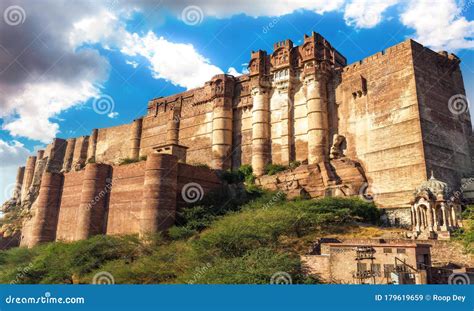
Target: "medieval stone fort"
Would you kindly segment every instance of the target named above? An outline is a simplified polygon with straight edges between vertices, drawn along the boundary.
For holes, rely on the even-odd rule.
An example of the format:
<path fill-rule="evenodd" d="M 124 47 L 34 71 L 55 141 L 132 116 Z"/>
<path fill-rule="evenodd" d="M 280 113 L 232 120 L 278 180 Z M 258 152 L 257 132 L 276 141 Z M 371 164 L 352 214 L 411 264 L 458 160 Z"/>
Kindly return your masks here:
<path fill-rule="evenodd" d="M 331 196 L 354 196 L 369 191 L 378 207 L 385 209 L 389 223 L 412 226 L 415 236 L 442 237 L 451 229 L 461 225 L 458 202 L 449 198 L 448 189 L 460 189 L 462 179 L 473 175 L 472 128 L 468 109 L 453 101 L 453 97 L 465 94 L 459 58 L 446 52 L 435 52 L 412 40 L 405 41 L 348 66 L 344 56 L 319 34 L 313 33 L 298 47 L 288 40 L 275 43 L 272 53 L 260 50 L 251 52 L 247 74 L 236 77 L 229 75 L 217 75 L 201 87 L 170 96 L 149 100 L 147 114 L 131 123 L 109 128 L 93 129 L 89 136 L 65 139 L 56 138 L 47 148 L 28 158 L 25 167 L 19 167 L 17 179 L 18 186 L 12 200 L 17 204 L 31 206 L 29 216 L 22 226 L 21 244 L 27 246 L 58 240 L 70 241 L 84 239 L 96 234 L 122 234 L 154 232 L 165 229 L 174 224 L 176 210 L 188 202 L 182 198 L 186 191 L 197 191 L 197 197 L 223 184 L 217 173 L 221 170 L 236 169 L 245 164 L 251 164 L 258 185 L 268 189 L 284 191 L 288 196 L 308 195 L 312 197 Z M 265 168 L 268 163 L 288 165 L 297 161 L 302 165 L 271 176 L 265 175 Z M 134 159 L 134 163 L 118 165 L 124 159 Z"/>

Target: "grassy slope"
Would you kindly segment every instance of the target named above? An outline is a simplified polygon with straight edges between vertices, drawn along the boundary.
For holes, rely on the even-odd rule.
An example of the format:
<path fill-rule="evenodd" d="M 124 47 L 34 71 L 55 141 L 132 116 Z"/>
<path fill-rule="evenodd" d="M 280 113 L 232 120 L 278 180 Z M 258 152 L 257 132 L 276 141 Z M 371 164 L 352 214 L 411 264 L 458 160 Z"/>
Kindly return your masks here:
<path fill-rule="evenodd" d="M 380 213 L 373 205 L 356 199 L 331 199 L 288 201 L 273 193 L 258 194 L 252 193 L 244 199 L 240 195 L 222 205 L 222 197 L 206 202 L 206 206 L 193 206 L 180 214 L 180 226 L 172 228 L 167 234 L 151 237 L 145 242 L 134 236 L 119 237 L 97 236 L 88 240 L 71 243 L 52 243 L 29 249 L 18 248 L 0 252 L 0 283 L 90 283 L 96 272 L 107 271 L 113 275 L 116 283 L 239 283 L 268 284 L 272 275 L 280 271 L 289 273 L 294 283 L 317 283 L 314 279 L 305 276 L 298 254 L 310 246 L 315 237 L 327 234 L 339 234 L 356 230 L 355 221 L 376 223 Z"/>

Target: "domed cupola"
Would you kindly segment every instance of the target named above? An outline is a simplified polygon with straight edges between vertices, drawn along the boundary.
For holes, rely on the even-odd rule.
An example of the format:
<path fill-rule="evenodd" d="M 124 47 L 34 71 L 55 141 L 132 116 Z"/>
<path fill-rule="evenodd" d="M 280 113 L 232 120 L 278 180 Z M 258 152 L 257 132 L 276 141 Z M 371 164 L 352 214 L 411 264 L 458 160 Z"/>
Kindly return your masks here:
<path fill-rule="evenodd" d="M 428 239 L 449 239 L 451 235 L 452 230 L 462 227 L 461 214 L 461 206 L 458 199 L 453 199 L 452 192 L 447 183 L 439 180 L 434 177 L 433 172 L 431 172 L 431 177 L 420 185 L 415 191 L 415 196 L 411 203 L 411 217 L 413 233 L 413 238 Z"/>
<path fill-rule="evenodd" d="M 435 178 L 432 170 L 431 172 L 431 176 L 428 180 L 424 182 L 417 188 L 416 187 L 415 196 L 417 196 L 427 192 L 431 197 L 441 199 L 446 199 L 448 195 L 449 189 L 448 184 Z"/>

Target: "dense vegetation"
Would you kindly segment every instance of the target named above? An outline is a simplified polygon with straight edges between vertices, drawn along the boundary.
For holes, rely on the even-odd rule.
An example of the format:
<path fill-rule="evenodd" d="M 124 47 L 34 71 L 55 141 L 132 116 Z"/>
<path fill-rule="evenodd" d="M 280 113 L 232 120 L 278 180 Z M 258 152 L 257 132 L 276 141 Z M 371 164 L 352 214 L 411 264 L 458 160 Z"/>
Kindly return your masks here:
<path fill-rule="evenodd" d="M 188 207 L 179 214 L 177 225 L 161 235 L 153 236 L 141 241 L 137 236 L 114 237 L 108 236 L 97 236 L 87 240 L 70 243 L 51 243 L 30 249 L 18 248 L 0 252 L 0 283 L 90 283 L 97 272 L 106 271 L 112 274 L 116 283 L 183 283 L 268 284 L 275 273 L 284 271 L 290 275 L 293 283 L 318 283 L 316 279 L 306 276 L 298 254 L 302 243 L 306 247 L 318 236 L 329 233 L 356 222 L 376 223 L 379 218 L 379 212 L 374 205 L 357 199 L 347 199 L 327 198 L 319 200 L 301 200 L 287 201 L 282 193 L 268 193 L 251 187 L 250 191 L 234 184 L 225 191 L 209 195 L 198 205 Z M 241 172 L 241 179 L 248 180 L 249 176 Z"/>
<path fill-rule="evenodd" d="M 455 234 L 456 239 L 460 241 L 463 245 L 466 251 L 471 254 L 474 254 L 474 205 L 469 205 L 463 213 L 462 215 L 464 227 L 456 231 Z"/>

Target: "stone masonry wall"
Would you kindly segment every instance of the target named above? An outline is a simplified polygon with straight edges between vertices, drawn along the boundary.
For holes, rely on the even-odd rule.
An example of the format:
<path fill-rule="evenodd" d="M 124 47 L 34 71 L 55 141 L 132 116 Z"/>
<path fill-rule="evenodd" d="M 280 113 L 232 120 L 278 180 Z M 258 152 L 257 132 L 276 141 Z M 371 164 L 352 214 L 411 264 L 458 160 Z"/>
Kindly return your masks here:
<path fill-rule="evenodd" d="M 32 209 L 32 217 L 25 224 L 20 245 L 31 247 L 43 242 L 48 242 L 56 240 L 69 241 L 84 239 L 97 234 L 108 234 L 112 235 L 152 233 L 166 229 L 174 224 L 176 211 L 190 203 L 197 202 L 202 199 L 205 194 L 214 189 L 218 189 L 222 184 L 215 171 L 204 167 L 199 167 L 177 162 L 177 158 L 172 155 L 155 153 L 148 156 L 147 160 L 125 165 L 113 166 L 105 164 L 87 164 L 84 170 L 65 173 L 44 173 L 39 196 Z"/>
<path fill-rule="evenodd" d="M 471 161 L 470 142 L 472 135 L 472 126 L 468 109 L 468 103 L 465 97 L 464 85 L 459 65 L 460 61 L 455 55 L 444 52 L 437 53 L 415 42 L 412 42 L 413 60 L 420 113 L 425 160 L 428 172 L 433 170 L 435 177 L 449 183 L 453 190 L 459 190 L 461 178 L 471 176 L 473 169 Z"/>
<path fill-rule="evenodd" d="M 56 235 L 56 240 L 71 241 L 75 240 L 75 230 L 77 222 L 83 182 L 84 175 L 85 171 L 79 171 L 77 172 L 72 172 L 64 174 L 64 182 L 61 197 L 61 203 L 60 207 L 59 218 Z"/>
<path fill-rule="evenodd" d="M 425 158 L 422 139 L 416 84 L 414 72 L 412 47 L 413 41 L 407 40 L 354 64 L 345 67 L 342 73 L 342 80 L 336 91 L 336 97 L 338 105 L 339 121 L 338 127 L 339 133 L 345 136 L 347 141 L 346 155 L 361 162 L 375 197 L 376 203 L 381 207 L 408 207 L 414 189 L 427 178 Z"/>
<path fill-rule="evenodd" d="M 131 124 L 122 125 L 108 128 L 100 129 L 98 130 L 98 134 L 95 155 L 95 161 L 105 163 L 117 163 L 121 159 L 130 158 L 131 141 L 129 138 L 131 135 Z"/>
<path fill-rule="evenodd" d="M 112 181 L 112 186 L 109 199 L 109 204 L 107 220 L 107 234 L 113 235 L 116 234 L 131 234 L 139 232 L 139 220 L 140 216 L 141 200 L 136 198 L 141 198 L 143 189 L 145 168 L 146 161 L 144 161 L 127 165 L 117 166 L 113 168 Z"/>

